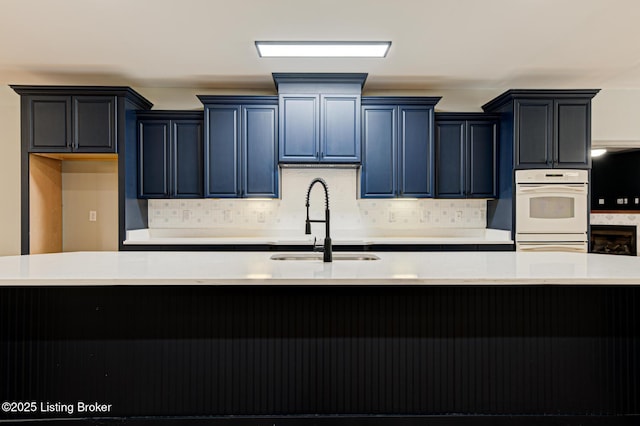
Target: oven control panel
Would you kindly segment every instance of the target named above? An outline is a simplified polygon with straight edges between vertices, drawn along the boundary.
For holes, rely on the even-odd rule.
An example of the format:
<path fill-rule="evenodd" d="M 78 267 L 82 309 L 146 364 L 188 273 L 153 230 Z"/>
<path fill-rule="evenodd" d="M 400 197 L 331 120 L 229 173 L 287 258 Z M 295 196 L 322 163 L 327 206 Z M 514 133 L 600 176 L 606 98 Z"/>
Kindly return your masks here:
<path fill-rule="evenodd" d="M 543 184 L 564 183 L 588 183 L 589 174 L 587 170 L 552 169 L 533 169 L 531 170 L 517 170 L 515 178 L 516 184 L 537 183 Z"/>

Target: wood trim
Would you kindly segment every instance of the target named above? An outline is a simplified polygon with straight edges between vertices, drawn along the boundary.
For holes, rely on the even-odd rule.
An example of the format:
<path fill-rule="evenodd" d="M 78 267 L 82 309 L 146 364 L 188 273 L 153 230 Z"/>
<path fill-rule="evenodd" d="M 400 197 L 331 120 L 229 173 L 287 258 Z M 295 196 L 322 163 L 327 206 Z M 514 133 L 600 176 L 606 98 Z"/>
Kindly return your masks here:
<path fill-rule="evenodd" d="M 118 154 L 110 154 L 88 153 L 32 153 L 31 156 L 37 156 L 51 159 L 55 160 L 76 161 L 99 161 L 118 160 Z"/>
<path fill-rule="evenodd" d="M 29 235 L 30 245 L 30 254 L 53 253 L 62 252 L 62 184 L 61 161 L 40 156 L 32 155 L 29 159 L 30 164 L 29 173 L 30 200 L 29 221 L 31 226 Z"/>

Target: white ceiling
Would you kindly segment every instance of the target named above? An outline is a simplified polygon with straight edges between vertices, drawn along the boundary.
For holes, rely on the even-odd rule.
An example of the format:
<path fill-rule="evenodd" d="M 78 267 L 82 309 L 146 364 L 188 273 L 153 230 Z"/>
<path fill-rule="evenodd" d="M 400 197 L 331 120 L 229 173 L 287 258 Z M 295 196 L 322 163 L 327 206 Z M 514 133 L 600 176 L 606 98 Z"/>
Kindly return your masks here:
<path fill-rule="evenodd" d="M 367 72 L 369 76 L 365 89 L 418 89 L 599 88 L 640 89 L 640 0 L 632 0 L 284 0 L 0 0 L 0 84 L 111 84 L 136 86 L 273 89 L 272 72 Z M 391 40 L 393 44 L 386 59 L 303 59 L 259 58 L 254 47 L 254 40 Z"/>

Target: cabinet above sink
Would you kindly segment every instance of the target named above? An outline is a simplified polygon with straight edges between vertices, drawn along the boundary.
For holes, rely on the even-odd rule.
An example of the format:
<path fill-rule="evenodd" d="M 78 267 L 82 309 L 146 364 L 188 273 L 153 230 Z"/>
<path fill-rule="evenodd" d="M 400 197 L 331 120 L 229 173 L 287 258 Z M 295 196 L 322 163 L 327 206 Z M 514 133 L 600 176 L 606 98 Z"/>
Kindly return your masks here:
<path fill-rule="evenodd" d="M 279 163 L 284 164 L 290 163 L 315 164 L 360 163 L 361 159 L 360 146 L 360 117 L 361 91 L 367 74 L 291 74 L 273 74 L 279 92 Z"/>

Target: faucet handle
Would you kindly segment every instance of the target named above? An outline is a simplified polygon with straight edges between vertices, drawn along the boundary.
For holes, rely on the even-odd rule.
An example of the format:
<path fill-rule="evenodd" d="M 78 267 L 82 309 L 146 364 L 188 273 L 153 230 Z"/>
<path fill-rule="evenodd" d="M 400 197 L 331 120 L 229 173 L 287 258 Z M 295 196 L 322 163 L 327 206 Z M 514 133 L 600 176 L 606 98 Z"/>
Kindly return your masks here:
<path fill-rule="evenodd" d="M 314 236 L 314 240 L 312 248 L 312 251 L 320 252 L 324 251 L 324 249 L 323 245 L 319 244 L 316 244 L 317 240 L 317 237 Z"/>

